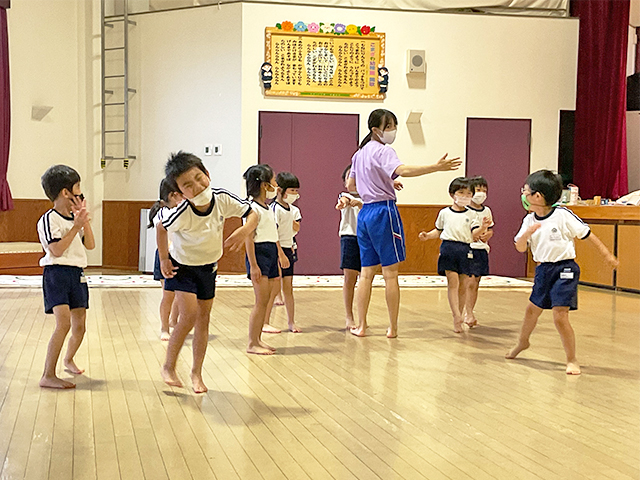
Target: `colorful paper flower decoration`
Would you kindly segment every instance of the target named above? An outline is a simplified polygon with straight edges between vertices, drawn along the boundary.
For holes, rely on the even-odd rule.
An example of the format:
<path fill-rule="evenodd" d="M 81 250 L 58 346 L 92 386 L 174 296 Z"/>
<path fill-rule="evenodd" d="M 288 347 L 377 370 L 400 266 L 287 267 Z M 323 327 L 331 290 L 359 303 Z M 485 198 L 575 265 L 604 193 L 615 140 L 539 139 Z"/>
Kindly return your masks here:
<path fill-rule="evenodd" d="M 339 23 L 334 23 L 328 24 L 311 22 L 313 23 L 306 24 L 299 20 L 295 25 L 289 21 L 283 21 L 285 22 L 275 24 L 277 28 L 289 32 L 304 32 L 330 34 L 341 35 L 349 34 L 350 35 L 368 35 L 373 32 L 375 32 L 375 27 L 364 25 L 360 27 L 353 24 L 346 25 Z"/>

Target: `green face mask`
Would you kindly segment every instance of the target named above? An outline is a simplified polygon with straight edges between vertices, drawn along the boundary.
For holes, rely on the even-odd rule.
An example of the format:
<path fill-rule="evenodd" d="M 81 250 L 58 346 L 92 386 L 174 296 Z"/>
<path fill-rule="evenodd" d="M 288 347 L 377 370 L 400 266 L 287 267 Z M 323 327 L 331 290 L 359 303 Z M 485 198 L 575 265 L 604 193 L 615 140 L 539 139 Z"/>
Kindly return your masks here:
<path fill-rule="evenodd" d="M 528 212 L 531 205 L 529 201 L 527 199 L 525 193 L 521 194 L 521 200 L 523 208 Z"/>

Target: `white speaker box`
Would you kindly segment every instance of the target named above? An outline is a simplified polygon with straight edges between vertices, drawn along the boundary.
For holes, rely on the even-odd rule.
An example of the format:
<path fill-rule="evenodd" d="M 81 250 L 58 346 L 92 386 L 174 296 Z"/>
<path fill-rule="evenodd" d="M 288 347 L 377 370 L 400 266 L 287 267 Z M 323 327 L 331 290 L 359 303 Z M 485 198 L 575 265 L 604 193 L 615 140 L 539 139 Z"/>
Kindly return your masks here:
<path fill-rule="evenodd" d="M 426 73 L 425 50 L 407 50 L 407 73 Z"/>

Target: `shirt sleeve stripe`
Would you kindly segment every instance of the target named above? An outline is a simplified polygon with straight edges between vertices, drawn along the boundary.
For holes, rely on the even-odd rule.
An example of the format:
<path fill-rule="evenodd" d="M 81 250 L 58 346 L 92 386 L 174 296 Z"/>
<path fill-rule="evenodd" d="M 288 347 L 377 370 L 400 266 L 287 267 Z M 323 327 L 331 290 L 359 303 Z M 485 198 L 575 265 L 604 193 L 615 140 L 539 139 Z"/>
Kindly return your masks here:
<path fill-rule="evenodd" d="M 214 194 L 226 194 L 233 198 L 239 202 L 247 204 L 251 203 L 246 199 L 242 199 L 237 195 L 227 190 L 223 189 L 216 188 L 212 188 Z"/>
<path fill-rule="evenodd" d="M 185 212 L 189 205 L 189 201 L 185 201 L 179 206 L 175 212 L 174 212 L 168 217 L 162 221 L 163 226 L 165 229 L 172 225 L 177 219 L 181 214 Z"/>

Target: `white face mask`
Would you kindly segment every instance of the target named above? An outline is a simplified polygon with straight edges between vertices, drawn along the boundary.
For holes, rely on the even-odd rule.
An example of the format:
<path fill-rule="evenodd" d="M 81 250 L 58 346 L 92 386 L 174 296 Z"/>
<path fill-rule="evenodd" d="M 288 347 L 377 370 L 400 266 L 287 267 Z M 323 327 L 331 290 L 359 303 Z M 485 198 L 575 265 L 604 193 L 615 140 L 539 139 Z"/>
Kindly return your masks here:
<path fill-rule="evenodd" d="M 459 206 L 460 207 L 466 207 L 470 205 L 471 199 L 470 197 L 463 197 L 456 195 L 455 194 L 454 199 L 455 204 Z"/>
<path fill-rule="evenodd" d="M 201 193 L 189 200 L 194 206 L 203 206 L 207 205 L 211 202 L 213 193 L 211 187 L 206 187 Z"/>
<path fill-rule="evenodd" d="M 393 130 L 385 130 L 380 138 L 383 144 L 388 144 L 388 145 L 392 144 L 395 140 L 397 132 L 397 128 Z"/>
<path fill-rule="evenodd" d="M 291 204 L 293 203 L 299 198 L 299 194 L 288 194 L 284 196 L 283 199 L 286 202 L 284 203 Z"/>
<path fill-rule="evenodd" d="M 475 193 L 472 198 L 472 201 L 477 204 L 483 204 L 487 197 L 487 193 L 485 192 L 481 192 L 481 191 Z"/>
<path fill-rule="evenodd" d="M 274 189 L 270 191 L 268 189 L 266 192 L 266 198 L 268 199 L 272 199 L 276 197 L 277 195 L 277 190 L 275 187 Z"/>

